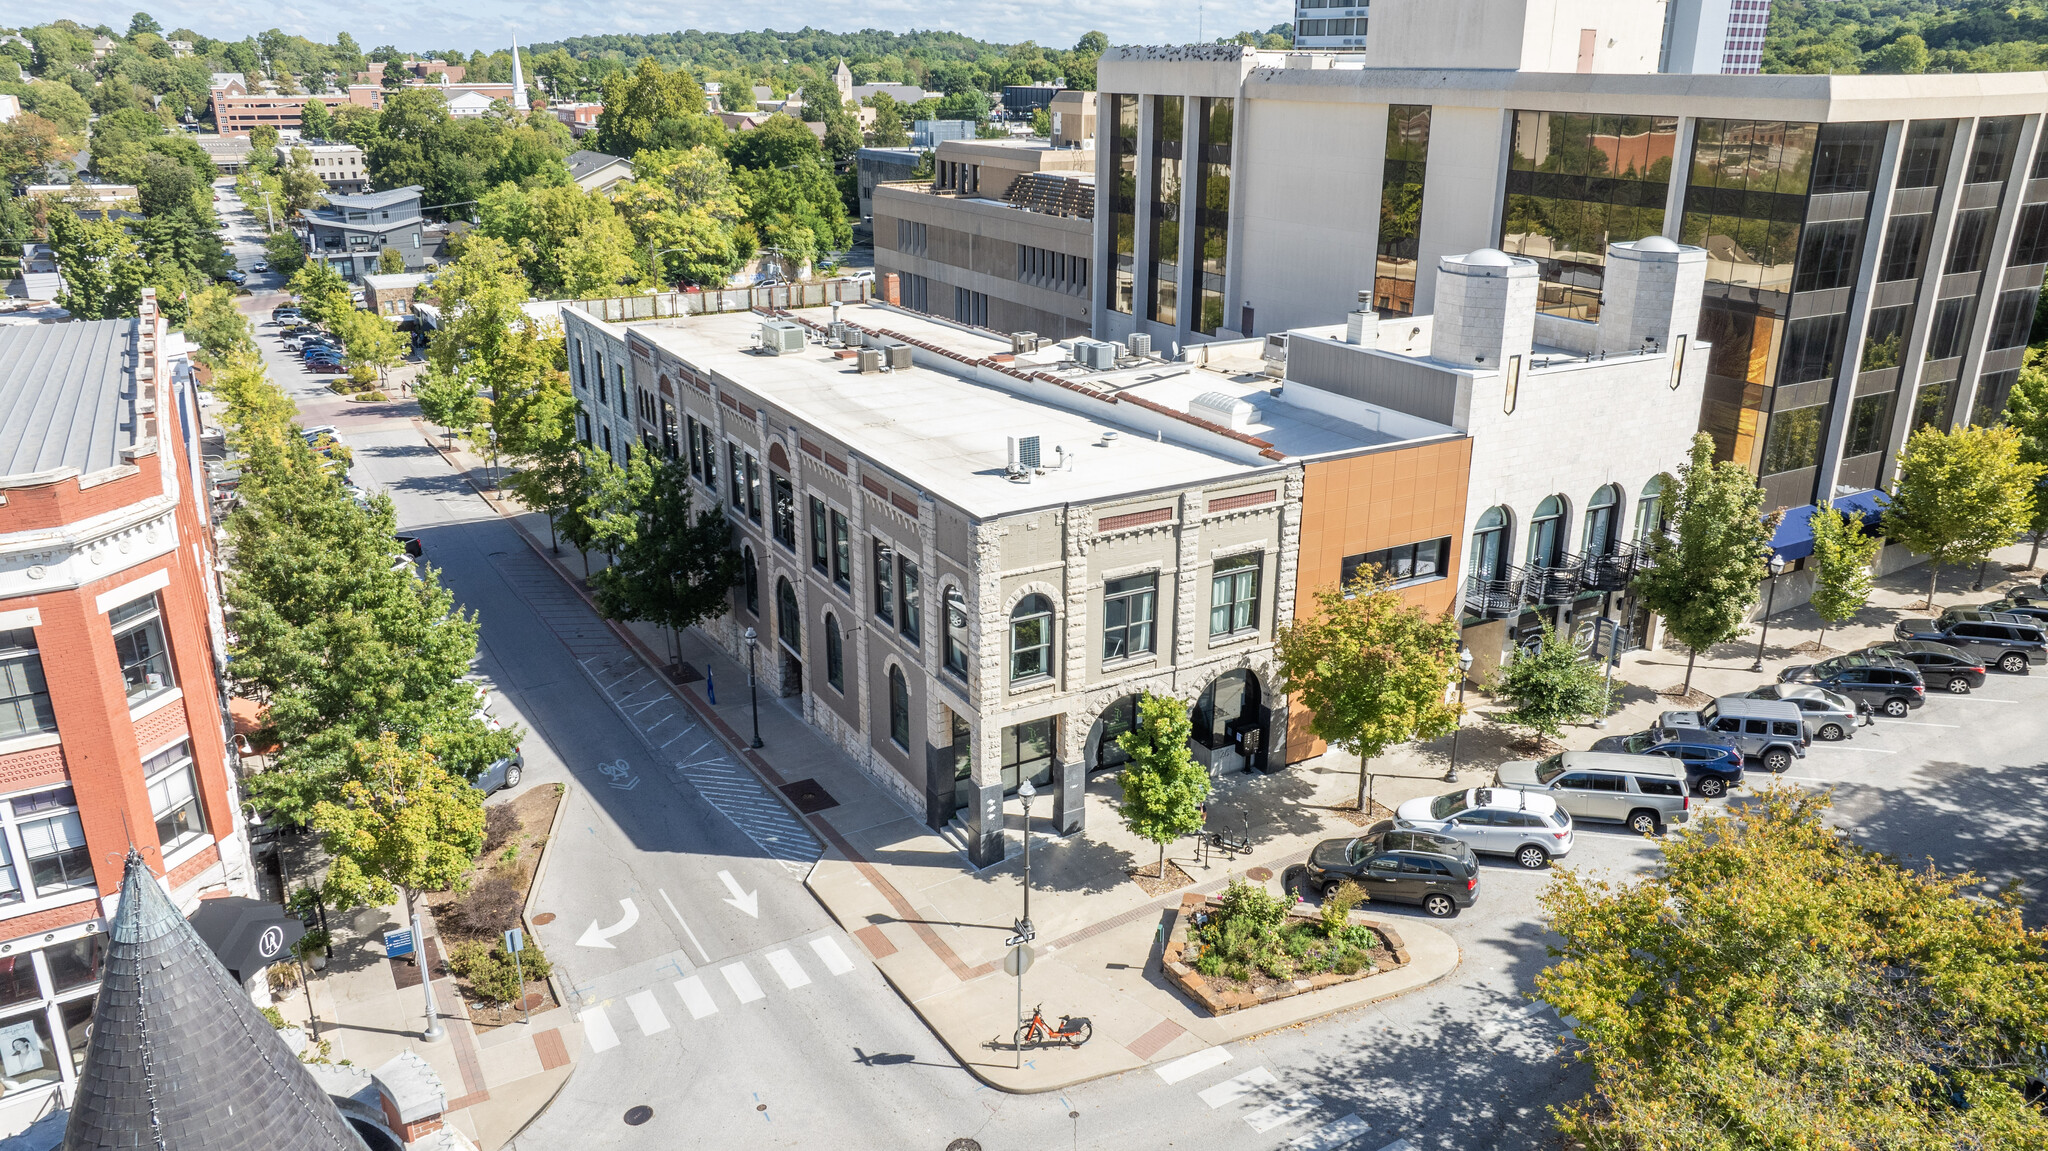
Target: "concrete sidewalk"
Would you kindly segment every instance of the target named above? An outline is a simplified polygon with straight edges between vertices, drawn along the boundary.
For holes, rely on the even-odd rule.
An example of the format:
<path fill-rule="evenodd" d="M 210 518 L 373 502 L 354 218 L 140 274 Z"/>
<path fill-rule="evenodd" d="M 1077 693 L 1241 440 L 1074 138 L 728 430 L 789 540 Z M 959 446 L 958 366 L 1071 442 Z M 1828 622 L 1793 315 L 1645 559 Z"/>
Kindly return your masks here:
<path fill-rule="evenodd" d="M 1380 911 L 1407 941 L 1413 962 L 1399 971 L 1217 1018 L 1200 1011 L 1164 980 L 1157 967 L 1165 929 L 1183 891 L 1148 896 L 1126 873 L 1157 858 L 1155 847 L 1125 832 L 1113 808 L 1117 786 L 1106 776 L 1089 785 L 1084 832 L 1062 839 L 1043 834 L 1049 803 L 1036 811 L 1030 912 L 1037 928 L 1036 962 L 1023 982 L 1024 1006 L 1091 1017 L 1096 1037 L 1087 1047 L 1026 1052 L 1021 1069 L 1009 1039 L 1017 1024 L 1017 982 L 1001 971 L 1004 941 L 1022 910 L 1021 857 L 975 872 L 961 852 L 869 780 L 852 760 L 778 698 L 758 701 L 762 750 L 746 750 L 752 719 L 744 669 L 696 635 L 684 635 L 681 657 L 710 679 L 671 689 L 711 723 L 772 788 L 805 781 L 835 802 L 805 819 L 829 847 L 808 878 L 810 888 L 931 1028 L 978 1078 L 1008 1092 L 1039 1092 L 1143 1066 L 1416 989 L 1449 977 L 1461 958 L 1450 937 L 1407 908 Z M 1219 780 L 1209 808 L 1219 823 L 1248 818 L 1254 849 L 1247 858 L 1198 860 L 1185 845 L 1168 852 L 1204 892 L 1219 890 L 1235 876 L 1278 889 L 1278 876 L 1320 840 L 1355 835 L 1359 825 L 1337 809 L 1353 804 L 1359 783 L 1357 759 L 1334 751 L 1274 775 L 1232 775 Z M 1793 646 L 1813 640 L 1818 620 L 1804 606 L 1774 616 L 1762 672 L 1750 672 L 1754 639 L 1701 654 L 1693 685 L 1709 695 L 1743 691 L 1773 679 L 1781 667 L 1815 658 Z M 1686 659 L 1674 651 L 1642 651 L 1626 656 L 1615 677 L 1616 710 L 1603 729 L 1574 727 L 1563 742 L 1571 748 L 1650 724 L 1684 676 Z M 1450 790 L 1452 740 L 1401 748 L 1373 762 L 1373 797 L 1385 806 Z M 1493 721 L 1498 705 L 1472 691 L 1467 722 L 1456 745 L 1463 784 L 1490 783 L 1494 764 L 1532 754 L 1520 734 Z M 1827 633 L 1829 648 L 1847 651 L 1887 637 L 1908 602 L 1924 597 L 1925 567 L 1888 576 L 1857 620 Z M 545 517 L 492 500 L 570 585 L 583 591 L 582 564 L 568 551 L 552 554 Z M 657 628 L 613 624 L 653 668 L 667 664 L 670 638 Z M 1945 573 L 1940 604 L 1985 602 L 1994 592 L 1968 593 L 1971 570 Z M 460 449 L 444 454 L 483 491 L 483 463 Z M 1011 835 L 1021 835 L 1024 813 L 1014 797 L 1006 806 Z M 1994 563 L 1987 589 L 2013 581 Z M 2024 547 L 1998 557 L 2023 563 Z"/>

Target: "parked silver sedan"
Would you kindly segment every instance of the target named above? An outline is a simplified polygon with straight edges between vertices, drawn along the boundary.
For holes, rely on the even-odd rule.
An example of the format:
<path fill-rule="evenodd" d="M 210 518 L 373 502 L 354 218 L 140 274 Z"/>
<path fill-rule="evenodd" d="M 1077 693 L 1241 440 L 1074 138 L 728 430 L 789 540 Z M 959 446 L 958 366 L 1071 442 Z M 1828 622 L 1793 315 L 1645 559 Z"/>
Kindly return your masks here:
<path fill-rule="evenodd" d="M 1765 685 L 1746 694 L 1750 698 L 1791 702 L 1799 708 L 1806 731 L 1813 738 L 1830 742 L 1842 740 L 1852 735 L 1857 727 L 1871 725 L 1874 721 L 1866 707 L 1836 692 L 1816 685 L 1792 682 Z"/>

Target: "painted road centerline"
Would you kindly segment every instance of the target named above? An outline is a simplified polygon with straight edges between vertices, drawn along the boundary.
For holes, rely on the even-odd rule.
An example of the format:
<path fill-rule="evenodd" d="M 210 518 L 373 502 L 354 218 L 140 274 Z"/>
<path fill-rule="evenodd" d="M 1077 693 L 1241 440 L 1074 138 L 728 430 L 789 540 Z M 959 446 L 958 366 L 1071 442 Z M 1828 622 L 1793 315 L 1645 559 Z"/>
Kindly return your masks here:
<path fill-rule="evenodd" d="M 670 1025 L 655 996 L 651 991 L 643 990 L 628 995 L 625 1001 L 643 1034 L 652 1035 L 668 1029 Z"/>
<path fill-rule="evenodd" d="M 702 946 L 687 923 L 677 910 L 671 899 L 666 895 L 665 890 L 657 889 L 659 894 L 693 946 L 695 946 L 706 964 L 710 962 L 708 954 Z"/>
<path fill-rule="evenodd" d="M 602 1006 L 580 1012 L 577 1017 L 583 1025 L 585 1041 L 593 1053 L 604 1051 L 619 1045 L 620 1040 Z"/>
<path fill-rule="evenodd" d="M 700 1020 L 717 1012 L 718 1008 L 707 988 L 700 977 L 691 976 L 675 983 L 674 987 L 693 1020 Z"/>
<path fill-rule="evenodd" d="M 721 968 L 722 973 L 742 1004 L 749 1003 L 764 998 L 764 994 L 754 977 L 743 963 L 734 963 Z"/>

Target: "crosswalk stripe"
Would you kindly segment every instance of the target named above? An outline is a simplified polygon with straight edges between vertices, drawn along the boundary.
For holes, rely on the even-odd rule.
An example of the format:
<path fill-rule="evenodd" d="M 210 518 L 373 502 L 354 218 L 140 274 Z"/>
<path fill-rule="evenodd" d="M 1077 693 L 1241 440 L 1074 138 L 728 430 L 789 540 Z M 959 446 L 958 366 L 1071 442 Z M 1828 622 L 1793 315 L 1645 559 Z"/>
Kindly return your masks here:
<path fill-rule="evenodd" d="M 1229 1061 L 1233 1056 L 1226 1047 L 1217 1046 L 1205 1049 L 1158 1067 L 1157 1073 L 1167 1084 L 1173 1084 Z"/>
<path fill-rule="evenodd" d="M 811 941 L 811 946 L 825 966 L 830 974 L 836 976 L 845 974 L 853 970 L 854 964 L 832 937 L 821 937 Z"/>
<path fill-rule="evenodd" d="M 1303 1092 L 1295 1092 L 1273 1103 L 1245 1115 L 1244 1119 L 1254 1131 L 1262 1134 L 1290 1122 L 1310 1112 L 1320 1105 L 1320 1101 L 1316 1096 Z"/>
<path fill-rule="evenodd" d="M 719 1009 L 701 978 L 693 975 L 675 983 L 674 987 L 693 1020 L 699 1020 L 716 1013 Z"/>
<path fill-rule="evenodd" d="M 1309 1134 L 1298 1137 L 1285 1145 L 1298 1151 L 1331 1151 L 1357 1138 L 1368 1130 L 1368 1125 L 1354 1113 L 1348 1115 Z"/>
<path fill-rule="evenodd" d="M 779 949 L 766 955 L 766 959 L 787 988 L 793 989 L 809 984 L 811 979 L 788 949 Z"/>
<path fill-rule="evenodd" d="M 743 963 L 734 963 L 721 968 L 722 973 L 742 1004 L 748 1003 L 764 998 L 764 993 L 752 974 Z"/>
<path fill-rule="evenodd" d="M 1271 1071 L 1261 1066 L 1199 1092 L 1198 1097 L 1213 1109 L 1235 1101 L 1251 1091 L 1277 1083 L 1277 1079 Z"/>
<path fill-rule="evenodd" d="M 619 1045 L 620 1040 L 603 1008 L 597 1007 L 578 1013 L 578 1020 L 583 1023 L 585 1040 L 593 1053 L 604 1051 Z"/>
<path fill-rule="evenodd" d="M 1378 1151 L 1416 1151 L 1414 1145 L 1405 1139 L 1401 1139 L 1382 1148 Z"/>
<path fill-rule="evenodd" d="M 625 1000 L 643 1034 L 652 1035 L 668 1029 L 670 1025 L 652 991 L 641 990 L 627 996 Z"/>

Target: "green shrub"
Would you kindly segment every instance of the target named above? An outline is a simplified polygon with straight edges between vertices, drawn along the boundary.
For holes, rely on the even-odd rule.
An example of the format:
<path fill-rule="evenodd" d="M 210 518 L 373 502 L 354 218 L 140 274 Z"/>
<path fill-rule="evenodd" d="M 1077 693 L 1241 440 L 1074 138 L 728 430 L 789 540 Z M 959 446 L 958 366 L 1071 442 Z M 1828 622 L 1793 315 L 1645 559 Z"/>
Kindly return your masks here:
<path fill-rule="evenodd" d="M 1186 961 L 1203 975 L 1248 982 L 1256 972 L 1278 980 L 1333 971 L 1349 975 L 1369 969 L 1378 937 L 1371 928 L 1347 923 L 1348 911 L 1367 896 L 1358 885 L 1347 883 L 1326 900 L 1319 920 L 1289 920 L 1290 903 L 1257 887 L 1234 880 L 1207 917 L 1191 927 Z"/>
<path fill-rule="evenodd" d="M 449 968 L 467 983 L 476 997 L 495 1003 L 516 1003 L 521 996 L 520 974 L 528 981 L 545 980 L 551 973 L 551 964 L 529 933 L 526 947 L 520 954 L 517 968 L 501 942 L 470 941 L 456 945 L 449 957 Z"/>
<path fill-rule="evenodd" d="M 279 1009 L 275 1007 L 263 1007 L 261 1012 L 266 1021 L 275 1029 L 281 1030 L 291 1025 L 286 1020 Z"/>
<path fill-rule="evenodd" d="M 1366 890 L 1354 881 L 1345 880 L 1332 892 L 1324 898 L 1320 911 L 1321 926 L 1326 937 L 1335 938 L 1347 929 L 1349 912 L 1367 899 Z"/>

